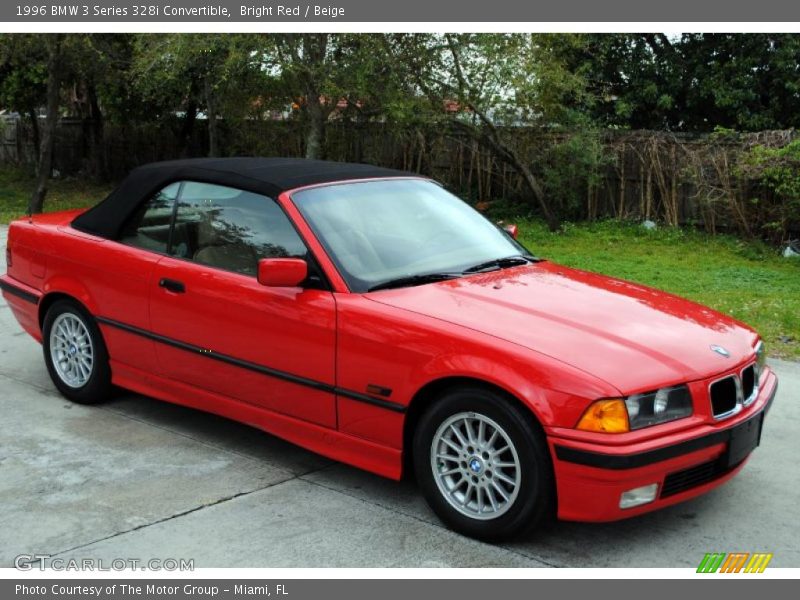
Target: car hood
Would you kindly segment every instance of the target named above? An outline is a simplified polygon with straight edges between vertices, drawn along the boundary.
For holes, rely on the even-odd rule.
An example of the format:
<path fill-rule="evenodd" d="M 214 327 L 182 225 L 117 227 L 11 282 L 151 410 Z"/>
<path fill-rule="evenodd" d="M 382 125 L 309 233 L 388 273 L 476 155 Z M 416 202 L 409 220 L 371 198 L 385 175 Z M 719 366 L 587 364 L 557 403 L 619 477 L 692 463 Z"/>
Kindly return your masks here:
<path fill-rule="evenodd" d="M 644 286 L 543 261 L 538 263 L 421 286 L 369 293 L 371 300 L 449 322 L 523 346 L 585 371 L 616 387 L 624 395 L 680 382 L 701 379 L 729 369 L 753 355 L 757 336 L 750 328 L 716 311 L 667 293 Z M 726 357 L 713 350 L 711 346 L 721 346 L 731 355 Z"/>

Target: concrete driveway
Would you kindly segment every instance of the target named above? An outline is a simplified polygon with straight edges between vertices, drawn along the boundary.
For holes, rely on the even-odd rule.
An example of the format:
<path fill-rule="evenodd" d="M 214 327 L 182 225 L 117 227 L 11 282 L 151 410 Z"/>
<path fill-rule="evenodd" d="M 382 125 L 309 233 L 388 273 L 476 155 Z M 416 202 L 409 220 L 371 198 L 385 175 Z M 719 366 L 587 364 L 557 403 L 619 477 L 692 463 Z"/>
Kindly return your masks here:
<path fill-rule="evenodd" d="M 259 431 L 217 417 L 132 394 L 123 395 L 95 408 L 72 404 L 59 395 L 47 377 L 40 346 L 21 331 L 4 301 L 0 302 L 0 566 L 10 566 L 17 554 L 46 554 L 74 558 L 193 558 L 197 567 L 448 567 L 696 567 L 705 552 L 774 552 L 771 566 L 800 567 L 800 521 L 797 517 L 797 500 L 800 496 L 797 431 L 800 424 L 800 364 L 772 361 L 782 381 L 778 396 L 766 422 L 762 444 L 742 473 L 729 484 L 703 497 L 660 512 L 614 524 L 558 523 L 525 541 L 499 546 L 485 545 L 443 529 L 412 484 L 392 482 L 319 457 Z M 0 228 L 0 256 L 4 255 L 6 228 Z"/>

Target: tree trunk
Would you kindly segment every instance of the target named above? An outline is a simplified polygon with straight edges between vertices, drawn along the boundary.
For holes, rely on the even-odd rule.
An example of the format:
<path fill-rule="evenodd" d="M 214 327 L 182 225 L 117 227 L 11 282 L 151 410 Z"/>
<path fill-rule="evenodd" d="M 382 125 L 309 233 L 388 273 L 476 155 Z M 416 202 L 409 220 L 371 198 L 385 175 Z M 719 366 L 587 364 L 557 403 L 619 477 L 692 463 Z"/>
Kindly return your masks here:
<path fill-rule="evenodd" d="M 303 34 L 302 38 L 303 48 L 302 60 L 304 85 L 306 94 L 306 102 L 305 106 L 308 119 L 306 134 L 306 158 L 313 159 L 324 159 L 325 150 L 325 132 L 327 117 L 336 105 L 338 98 L 323 98 L 320 91 L 319 78 L 325 62 L 330 34 L 324 33 Z"/>
<path fill-rule="evenodd" d="M 214 157 L 218 156 L 218 128 L 215 99 L 210 80 L 207 77 L 204 81 L 204 93 L 206 102 L 209 146 L 208 157 Z"/>
<path fill-rule="evenodd" d="M 58 119 L 60 92 L 60 66 L 62 34 L 52 34 L 47 37 L 48 53 L 47 106 L 46 121 L 42 138 L 39 159 L 36 188 L 31 196 L 28 207 L 28 213 L 33 214 L 42 212 L 47 190 L 47 185 L 51 172 L 56 130 Z"/>
<path fill-rule="evenodd" d="M 495 128 L 489 121 L 485 119 L 483 128 L 468 125 L 459 121 L 453 121 L 452 125 L 469 135 L 477 144 L 485 146 L 490 150 L 501 160 L 505 162 L 518 173 L 531 192 L 545 220 L 550 231 L 557 231 L 561 224 L 556 214 L 552 211 L 547 203 L 545 192 L 537 178 L 526 162 L 519 155 L 514 148 L 501 140 Z M 480 157 L 476 161 L 480 166 Z M 478 179 L 480 186 L 480 173 Z"/>
<path fill-rule="evenodd" d="M 94 84 L 91 83 L 87 85 L 87 94 L 89 103 L 90 115 L 91 140 L 90 149 L 90 160 L 91 170 L 94 176 L 100 178 L 104 178 L 106 174 L 106 164 L 104 146 L 104 118 L 100 107 L 96 89 Z"/>
<path fill-rule="evenodd" d="M 192 136 L 197 115 L 197 105 L 193 102 L 189 102 L 186 107 L 185 114 L 182 123 L 180 137 L 182 145 L 181 156 L 184 158 L 191 156 L 191 148 Z"/>
<path fill-rule="evenodd" d="M 560 227 L 560 222 L 558 218 L 548 205 L 543 188 L 525 160 L 522 159 L 513 146 L 503 141 L 494 123 L 485 112 L 471 102 L 467 101 L 466 105 L 480 121 L 481 127 L 471 126 L 454 119 L 453 125 L 461 128 L 480 143 L 487 145 L 502 160 L 506 161 L 520 174 L 532 193 L 537 202 L 550 231 L 557 231 Z M 453 58 L 453 64 L 459 85 L 459 92 L 463 96 L 463 92 L 469 88 L 461 66 L 460 54 L 456 44 L 450 34 L 446 34 L 447 43 Z"/>
<path fill-rule="evenodd" d="M 309 95 L 306 100 L 306 110 L 308 118 L 306 134 L 306 148 L 305 157 L 309 159 L 320 159 L 324 158 L 325 118 L 325 113 L 320 103 L 321 99 L 318 95 Z"/>
<path fill-rule="evenodd" d="M 356 134 L 353 143 L 352 161 L 356 163 L 361 163 L 363 160 L 363 138 L 366 133 L 365 124 L 364 120 L 361 114 L 357 113 L 355 121 L 355 126 Z"/>
<path fill-rule="evenodd" d="M 524 179 L 535 198 L 550 231 L 558 231 L 561 224 L 559 218 L 549 209 L 543 189 L 534 175 L 528 166 L 521 162 L 515 166 L 522 175 Z"/>
<path fill-rule="evenodd" d="M 499 157 L 506 160 L 521 176 L 532 193 L 538 205 L 550 231 L 557 231 L 560 227 L 560 221 L 556 215 L 549 207 L 544 190 L 537 178 L 528 165 L 519 155 L 514 148 L 502 142 L 493 126 L 487 124 L 490 131 L 484 138 Z"/>
<path fill-rule="evenodd" d="M 621 159 L 619 194 L 619 207 L 617 213 L 617 219 L 622 220 L 625 218 L 626 196 L 626 180 L 627 176 L 626 169 L 626 156 L 625 145 L 623 144 L 620 161 Z"/>
<path fill-rule="evenodd" d="M 38 172 L 38 162 L 41 150 L 41 143 L 40 132 L 37 109 L 34 106 L 28 109 L 28 114 L 31 125 L 34 150 L 37 162 L 37 174 Z"/>

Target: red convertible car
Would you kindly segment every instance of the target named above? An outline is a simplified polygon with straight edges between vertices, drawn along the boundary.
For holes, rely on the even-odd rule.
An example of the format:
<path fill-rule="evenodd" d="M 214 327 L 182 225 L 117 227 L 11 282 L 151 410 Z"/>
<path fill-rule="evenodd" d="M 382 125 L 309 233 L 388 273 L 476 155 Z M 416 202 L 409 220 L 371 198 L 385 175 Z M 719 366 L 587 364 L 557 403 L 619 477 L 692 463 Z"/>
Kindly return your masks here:
<path fill-rule="evenodd" d="M 776 393 L 777 378 L 765 363 L 764 346 L 753 329 L 707 308 L 647 287 L 562 266 L 535 257 L 510 235 L 431 180 L 405 173 L 363 165 L 289 159 L 233 158 L 160 162 L 135 169 L 111 195 L 91 209 L 38 215 L 12 222 L 8 236 L 7 273 L 0 278 L 3 294 L 23 329 L 42 343 L 48 371 L 61 394 L 79 403 L 95 403 L 110 397 L 113 385 L 250 424 L 329 457 L 395 479 L 412 472 L 432 509 L 452 528 L 478 538 L 496 541 L 525 533 L 552 514 L 566 520 L 607 521 L 633 516 L 692 498 L 726 482 L 741 469 L 760 440 L 764 417 Z"/>

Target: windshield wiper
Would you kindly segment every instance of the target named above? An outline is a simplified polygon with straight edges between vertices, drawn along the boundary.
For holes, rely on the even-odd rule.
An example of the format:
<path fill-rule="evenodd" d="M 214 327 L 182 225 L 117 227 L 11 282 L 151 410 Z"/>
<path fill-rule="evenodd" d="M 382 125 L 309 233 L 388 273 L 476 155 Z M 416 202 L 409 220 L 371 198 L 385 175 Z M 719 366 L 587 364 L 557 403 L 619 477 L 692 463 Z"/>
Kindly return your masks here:
<path fill-rule="evenodd" d="M 492 269 L 502 269 L 526 264 L 539 261 L 534 256 L 517 255 L 493 259 L 473 266 L 465 269 L 464 273 L 474 273 Z"/>
<path fill-rule="evenodd" d="M 531 255 L 517 255 L 495 259 L 478 264 L 467 269 L 461 272 L 444 272 L 405 276 L 383 282 L 368 288 L 368 292 L 394 288 L 405 287 L 419 285 L 458 278 L 468 274 L 476 273 L 495 268 L 500 269 L 536 262 L 541 260 Z"/>
<path fill-rule="evenodd" d="M 446 272 L 441 273 L 433 273 L 416 275 L 412 275 L 401 277 L 383 282 L 370 287 L 367 291 L 370 292 L 387 289 L 419 285 L 458 278 L 462 276 L 462 273 Z"/>

